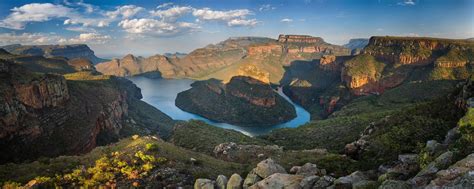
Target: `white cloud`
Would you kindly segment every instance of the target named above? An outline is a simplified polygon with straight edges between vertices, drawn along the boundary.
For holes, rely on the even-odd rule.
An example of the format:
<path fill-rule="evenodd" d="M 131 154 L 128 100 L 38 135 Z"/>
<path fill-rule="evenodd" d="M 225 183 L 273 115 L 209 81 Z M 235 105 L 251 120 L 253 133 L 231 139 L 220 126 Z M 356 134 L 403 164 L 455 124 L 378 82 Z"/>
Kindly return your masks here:
<path fill-rule="evenodd" d="M 90 32 L 95 32 L 97 31 L 93 28 L 80 26 L 72 26 L 64 28 L 69 31 L 82 32 L 87 32 L 92 33 Z"/>
<path fill-rule="evenodd" d="M 157 5 L 157 9 L 165 8 L 170 6 L 174 4 L 171 2 L 167 3 L 164 3 L 158 6 Z"/>
<path fill-rule="evenodd" d="M 56 5 L 49 3 L 42 3 L 44 4 L 36 3 L 30 3 L 32 4 L 27 4 L 20 7 L 16 7 L 10 10 L 13 12 L 4 19 L 5 20 L 0 21 L 0 27 L 3 27 L 13 29 L 24 29 L 26 23 L 31 22 L 41 22 L 50 20 L 54 18 L 68 17 L 71 12 L 74 10 L 69 8 L 61 5 Z"/>
<path fill-rule="evenodd" d="M 274 10 L 277 8 L 269 4 L 265 4 L 260 6 L 259 11 L 267 11 Z"/>
<path fill-rule="evenodd" d="M 412 6 L 417 4 L 413 1 L 415 0 L 405 0 L 402 2 L 397 3 L 397 5 L 404 6 Z"/>
<path fill-rule="evenodd" d="M 187 33 L 195 31 L 199 28 L 196 24 L 187 22 L 179 22 L 173 23 L 165 22 L 161 20 L 151 19 L 141 18 L 143 19 L 130 19 L 122 20 L 118 25 L 122 27 L 126 32 L 136 34 L 140 34 L 165 37 L 175 36 L 180 34 Z"/>
<path fill-rule="evenodd" d="M 106 15 L 110 18 L 116 18 L 120 16 L 123 18 L 129 18 L 134 16 L 141 11 L 145 10 L 144 8 L 136 6 L 137 5 L 125 5 L 123 6 L 117 7 L 115 11 L 110 11 L 106 12 Z"/>
<path fill-rule="evenodd" d="M 68 39 L 70 40 L 66 41 L 63 38 L 62 40 L 64 44 L 64 42 L 71 43 L 80 43 L 97 44 L 102 44 L 107 42 L 107 41 L 111 39 L 111 37 L 107 35 L 104 35 L 96 33 L 83 33 L 78 36 L 79 37 Z"/>
<path fill-rule="evenodd" d="M 254 26 L 259 23 L 256 19 L 247 19 L 247 16 L 254 14 L 249 10 L 247 9 L 238 9 L 226 11 L 219 11 L 213 10 L 209 8 L 204 8 L 202 9 L 195 9 L 192 14 L 200 20 L 198 21 L 217 21 L 226 22 L 228 26 Z"/>
<path fill-rule="evenodd" d="M 293 22 L 293 19 L 287 18 L 283 18 L 285 19 L 281 19 L 280 22 L 285 22 L 286 23 Z"/>
<path fill-rule="evenodd" d="M 57 43 L 60 39 L 60 37 L 56 35 L 49 34 L 35 33 L 25 33 L 21 34 L 7 33 L 0 33 L 0 45 L 17 44 L 26 44 L 30 45 L 43 44 L 48 44 Z"/>
<path fill-rule="evenodd" d="M 227 22 L 228 27 L 229 26 L 254 26 L 258 24 L 259 22 L 255 19 L 243 20 L 245 19 L 234 19 Z"/>
<path fill-rule="evenodd" d="M 189 6 L 174 6 L 174 7 L 164 10 L 162 10 L 150 11 L 150 14 L 154 16 L 160 17 L 162 20 L 170 22 L 174 22 L 179 18 L 193 11 L 193 8 Z"/>

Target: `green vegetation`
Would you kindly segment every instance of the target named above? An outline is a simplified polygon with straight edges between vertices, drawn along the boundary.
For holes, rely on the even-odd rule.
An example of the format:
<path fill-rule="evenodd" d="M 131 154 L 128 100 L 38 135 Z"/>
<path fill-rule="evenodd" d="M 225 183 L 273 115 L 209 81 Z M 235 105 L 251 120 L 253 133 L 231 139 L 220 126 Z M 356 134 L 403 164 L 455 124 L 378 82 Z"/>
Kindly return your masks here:
<path fill-rule="evenodd" d="M 368 54 L 361 54 L 344 63 L 344 64 L 346 68 L 345 70 L 347 75 L 352 76 L 366 76 L 373 79 L 377 79 L 380 78 L 385 66 L 386 65 L 382 62 L 377 61 L 374 57 Z"/>
<path fill-rule="evenodd" d="M 395 113 L 391 116 L 385 118 L 375 124 L 376 131 L 369 137 L 370 146 L 363 154 L 361 158 L 366 165 L 377 165 L 381 163 L 396 159 L 398 154 L 407 153 L 418 153 L 424 145 L 427 140 L 436 140 L 441 141 L 449 130 L 456 126 L 457 122 L 462 114 L 462 110 L 455 106 L 450 99 L 444 98 L 439 99 L 428 103 L 422 103 Z"/>
<path fill-rule="evenodd" d="M 453 68 L 435 67 L 433 70 L 430 74 L 430 79 L 433 80 L 461 80 L 469 78 L 470 74 L 471 76 L 473 72 L 472 68 L 466 66 L 464 67 Z"/>
<path fill-rule="evenodd" d="M 114 76 L 104 75 L 100 75 L 93 72 L 87 71 L 80 71 L 82 72 L 77 72 L 66 74 L 64 74 L 64 77 L 68 80 L 107 80 L 112 78 Z"/>
<path fill-rule="evenodd" d="M 204 177 L 213 178 L 220 174 L 224 174 L 229 175 L 235 172 L 240 173 L 247 170 L 242 165 L 234 163 L 226 162 L 198 153 L 185 150 L 168 143 L 148 137 L 135 137 L 136 139 L 128 138 L 120 141 L 112 145 L 102 147 L 98 147 L 92 151 L 82 156 L 63 156 L 55 158 L 42 158 L 34 162 L 22 164 L 11 164 L 0 165 L 0 186 L 2 182 L 6 186 L 15 186 L 22 185 L 33 179 L 42 186 L 47 188 L 57 186 L 67 187 L 78 186 L 88 187 L 105 186 L 113 186 L 119 182 L 123 185 L 131 186 L 136 184 L 141 185 L 146 181 L 154 182 L 148 179 L 155 174 L 161 174 L 163 180 L 170 179 L 175 179 L 174 183 L 181 182 L 185 182 L 184 177 L 179 177 L 180 173 L 188 174 L 192 177 Z M 166 172 L 162 172 L 164 167 L 177 170 L 170 178 L 166 178 Z M 192 185 L 193 179 L 191 180 L 184 184 Z M 197 161 L 189 161 L 192 157 Z"/>
<path fill-rule="evenodd" d="M 208 154 L 213 154 L 213 150 L 216 145 L 223 143 L 230 142 L 234 142 L 240 144 L 268 144 L 265 141 L 247 136 L 237 131 L 218 128 L 207 124 L 201 121 L 192 120 L 187 122 L 181 122 L 176 125 L 171 139 L 169 140 L 174 144 L 188 149 L 192 149 L 195 151 L 202 152 Z"/>

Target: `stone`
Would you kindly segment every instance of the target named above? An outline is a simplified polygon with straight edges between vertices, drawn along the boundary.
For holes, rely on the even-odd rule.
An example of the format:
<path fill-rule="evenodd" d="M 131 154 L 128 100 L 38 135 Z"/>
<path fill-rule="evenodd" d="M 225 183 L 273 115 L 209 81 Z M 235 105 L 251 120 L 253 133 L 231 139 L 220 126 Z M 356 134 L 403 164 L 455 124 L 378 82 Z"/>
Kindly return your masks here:
<path fill-rule="evenodd" d="M 256 174 L 256 170 L 255 168 L 251 170 L 247 175 L 245 179 L 243 184 L 243 188 L 245 189 L 253 185 L 259 181 L 263 179 L 262 178 Z"/>
<path fill-rule="evenodd" d="M 290 169 L 289 173 L 294 174 L 296 174 L 301 168 L 301 166 L 294 166 Z"/>
<path fill-rule="evenodd" d="M 448 133 L 447 133 L 443 142 L 444 145 L 449 145 L 453 143 L 455 141 L 461 137 L 461 134 L 459 130 L 459 127 L 456 127 L 448 131 Z"/>
<path fill-rule="evenodd" d="M 433 187 L 431 188 L 440 187 L 460 185 L 463 185 L 464 180 L 474 180 L 474 153 L 469 155 L 463 159 L 450 166 L 449 168 L 442 170 L 436 173 L 436 178 L 431 181 L 428 187 Z M 474 182 L 471 182 L 471 187 L 474 183 Z"/>
<path fill-rule="evenodd" d="M 214 189 L 214 182 L 212 180 L 206 179 L 197 179 L 194 185 L 194 189 Z"/>
<path fill-rule="evenodd" d="M 265 160 L 264 160 L 257 164 L 257 166 L 255 170 L 255 173 L 259 176 L 263 178 L 265 178 L 275 173 L 286 173 L 285 169 L 280 165 L 276 163 L 273 159 L 269 158 Z"/>
<path fill-rule="evenodd" d="M 218 175 L 218 176 L 216 180 L 216 188 L 219 189 L 226 189 L 226 188 L 228 182 L 228 178 L 226 176 L 222 175 Z"/>
<path fill-rule="evenodd" d="M 320 177 L 318 176 L 312 175 L 314 176 L 309 176 L 304 178 L 300 183 L 300 187 L 303 189 L 311 189 L 313 187 L 314 183 L 320 179 Z"/>
<path fill-rule="evenodd" d="M 406 181 L 390 180 L 385 180 L 379 187 L 379 189 L 411 189 L 410 185 L 405 182 Z"/>
<path fill-rule="evenodd" d="M 300 175 L 293 175 L 280 173 L 276 173 L 271 175 L 263 180 L 258 182 L 250 187 L 248 188 L 253 189 L 259 189 L 278 188 L 295 189 L 300 188 L 300 184 L 304 177 Z"/>
<path fill-rule="evenodd" d="M 438 142 L 439 141 L 433 140 L 429 140 L 428 142 L 427 140 L 426 146 L 425 148 L 430 155 L 434 155 L 439 153 L 445 149 L 446 147 Z"/>
<path fill-rule="evenodd" d="M 312 188 L 315 189 L 325 189 L 325 188 L 330 186 L 335 180 L 336 179 L 330 176 L 324 175 L 326 176 L 320 177 L 319 178 L 319 179 L 314 183 Z"/>
<path fill-rule="evenodd" d="M 363 173 L 359 171 L 356 171 L 347 176 L 338 178 L 334 182 L 336 188 L 352 188 L 352 185 L 363 180 L 368 180 L 367 176 Z"/>
<path fill-rule="evenodd" d="M 318 169 L 316 164 L 308 163 L 307 163 L 302 166 L 301 167 L 296 173 L 296 174 L 306 176 L 318 175 L 322 175 L 320 170 Z"/>
<path fill-rule="evenodd" d="M 353 184 L 352 188 L 355 189 L 373 189 L 378 187 L 378 182 L 369 180 L 363 180 L 358 182 L 357 182 Z"/>
<path fill-rule="evenodd" d="M 424 186 L 428 184 L 431 180 L 435 178 L 435 174 L 440 170 L 447 168 L 451 163 L 454 155 L 454 153 L 450 151 L 447 151 L 439 156 L 433 161 L 430 163 L 416 175 L 416 176 L 409 180 L 409 183 L 417 187 Z"/>
<path fill-rule="evenodd" d="M 230 178 L 227 183 L 227 189 L 242 189 L 243 180 L 241 176 L 237 174 L 233 174 Z"/>

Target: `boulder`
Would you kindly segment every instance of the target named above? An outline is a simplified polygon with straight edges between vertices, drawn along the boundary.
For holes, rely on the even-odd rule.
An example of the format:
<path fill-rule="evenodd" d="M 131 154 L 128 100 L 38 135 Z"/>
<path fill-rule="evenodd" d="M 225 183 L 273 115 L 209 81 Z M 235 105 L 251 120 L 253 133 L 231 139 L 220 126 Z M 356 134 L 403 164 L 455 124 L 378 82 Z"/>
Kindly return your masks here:
<path fill-rule="evenodd" d="M 233 174 L 230 178 L 227 183 L 227 189 L 242 189 L 242 186 L 243 180 L 241 176 L 237 174 Z"/>
<path fill-rule="evenodd" d="M 225 189 L 227 185 L 228 181 L 228 178 L 226 176 L 222 175 L 218 175 L 218 176 L 216 180 L 216 188 L 219 189 Z"/>
<path fill-rule="evenodd" d="M 294 166 L 290 169 L 289 173 L 294 174 L 296 174 L 301 168 L 301 166 Z"/>
<path fill-rule="evenodd" d="M 379 184 L 377 183 L 379 182 L 367 180 L 363 180 L 353 184 L 352 188 L 355 189 L 372 189 L 377 188 Z"/>
<path fill-rule="evenodd" d="M 319 179 L 314 183 L 313 188 L 314 189 L 325 189 L 325 188 L 330 186 L 335 180 L 336 179 L 330 176 L 322 176 L 324 177 L 319 177 Z"/>
<path fill-rule="evenodd" d="M 206 179 L 197 179 L 194 185 L 194 189 L 214 189 L 214 182 L 212 180 Z"/>
<path fill-rule="evenodd" d="M 474 185 L 474 153 L 469 155 L 465 158 L 457 162 L 453 165 L 451 165 L 448 169 L 442 170 L 436 173 L 436 178 L 431 181 L 428 187 L 436 188 L 437 187 L 444 187 L 451 186 L 449 187 L 460 186 L 467 186 L 467 185 L 462 184 L 470 180 L 471 188 L 473 188 L 472 185 Z M 468 186 L 463 188 L 469 188 Z M 464 187 L 459 187 L 462 188 Z"/>
<path fill-rule="evenodd" d="M 320 177 L 318 176 L 312 175 L 314 176 L 309 176 L 304 178 L 300 183 L 300 187 L 303 189 L 311 189 L 316 181 L 318 181 Z"/>
<path fill-rule="evenodd" d="M 257 164 L 257 166 L 255 169 L 255 173 L 259 176 L 263 178 L 265 178 L 275 173 L 286 173 L 285 169 L 280 165 L 276 163 L 273 159 L 269 158 L 265 160 L 264 160 Z"/>
<path fill-rule="evenodd" d="M 411 189 L 410 185 L 405 182 L 406 181 L 390 180 L 386 180 L 380 185 L 379 189 Z"/>
<path fill-rule="evenodd" d="M 438 154 L 446 149 L 446 146 L 442 144 L 435 140 L 431 140 L 427 141 L 425 149 L 430 155 L 434 155 Z"/>
<path fill-rule="evenodd" d="M 318 169 L 316 164 L 308 163 L 307 163 L 302 166 L 301 167 L 296 173 L 298 175 L 308 176 L 317 175 L 323 175 L 322 172 L 326 172 L 319 169 Z"/>
<path fill-rule="evenodd" d="M 258 182 L 250 187 L 250 189 L 261 189 L 276 188 L 295 189 L 300 188 L 300 184 L 304 177 L 301 175 L 293 175 L 280 173 L 276 173 L 271 175 L 263 180 Z"/>
<path fill-rule="evenodd" d="M 341 177 L 335 180 L 334 183 L 336 188 L 352 188 L 352 185 L 356 183 L 364 180 L 368 180 L 368 177 L 363 173 L 359 171 L 356 171 L 347 176 Z"/>
<path fill-rule="evenodd" d="M 431 180 L 435 178 L 435 174 L 440 170 L 447 168 L 451 163 L 454 155 L 452 151 L 447 151 L 439 156 L 433 161 L 430 163 L 423 169 L 413 178 L 409 180 L 409 183 L 417 187 L 419 187 L 427 185 Z"/>
<path fill-rule="evenodd" d="M 444 145 L 449 145 L 453 143 L 455 141 L 461 137 L 461 134 L 459 130 L 459 127 L 456 127 L 448 131 L 448 133 L 447 133 L 443 142 Z"/>
<path fill-rule="evenodd" d="M 248 173 L 244 181 L 243 186 L 244 189 L 249 187 L 253 185 L 259 181 L 263 179 L 262 178 L 256 174 L 256 169 L 254 169 Z"/>
<path fill-rule="evenodd" d="M 379 172 L 384 173 L 384 174 L 379 177 L 379 181 L 383 181 L 387 179 L 404 180 L 409 178 L 416 174 L 419 170 L 418 159 L 419 158 L 417 154 L 401 154 L 403 155 L 399 155 L 398 160 L 390 165 L 381 165 L 379 168 Z"/>

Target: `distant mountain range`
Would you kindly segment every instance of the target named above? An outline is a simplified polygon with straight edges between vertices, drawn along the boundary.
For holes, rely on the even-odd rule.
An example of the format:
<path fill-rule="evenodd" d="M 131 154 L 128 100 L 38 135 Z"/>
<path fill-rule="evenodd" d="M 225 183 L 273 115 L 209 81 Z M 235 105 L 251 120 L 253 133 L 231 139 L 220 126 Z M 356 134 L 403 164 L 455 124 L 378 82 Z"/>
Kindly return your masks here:
<path fill-rule="evenodd" d="M 98 58 L 94 53 L 88 46 L 84 44 L 62 45 L 28 45 L 12 44 L 14 45 L 0 46 L 0 47 L 13 54 L 50 57 L 64 57 L 69 59 L 80 58 L 85 58 L 89 60 L 95 64 L 106 61 L 108 61 L 104 59 Z"/>

